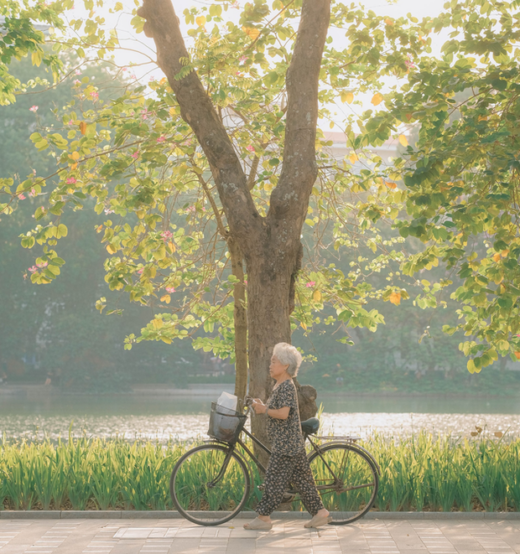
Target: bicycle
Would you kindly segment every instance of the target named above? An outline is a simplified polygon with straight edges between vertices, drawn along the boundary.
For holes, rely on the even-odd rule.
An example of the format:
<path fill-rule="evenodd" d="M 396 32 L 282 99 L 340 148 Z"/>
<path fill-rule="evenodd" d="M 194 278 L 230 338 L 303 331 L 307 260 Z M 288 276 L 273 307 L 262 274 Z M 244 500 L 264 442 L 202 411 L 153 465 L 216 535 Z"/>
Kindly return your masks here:
<path fill-rule="evenodd" d="M 220 525 L 234 518 L 245 506 L 251 492 L 251 476 L 244 453 L 248 455 L 264 475 L 266 469 L 240 437 L 244 432 L 253 442 L 270 455 L 270 450 L 244 427 L 251 410 L 250 401 L 246 403 L 243 414 L 212 403 L 208 435 L 212 438 L 185 453 L 178 461 L 173 469 L 170 481 L 170 491 L 174 505 L 185 518 L 196 524 L 207 526 Z M 320 424 L 318 418 L 311 418 L 301 423 L 304 439 L 312 446 L 308 457 L 317 487 L 324 505 L 333 515 L 332 525 L 342 525 L 354 522 L 365 515 L 371 508 L 377 495 L 379 483 L 380 468 L 373 456 L 357 442 L 360 437 L 316 437 Z M 283 503 L 298 501 L 298 492 L 290 484 L 285 493 Z"/>

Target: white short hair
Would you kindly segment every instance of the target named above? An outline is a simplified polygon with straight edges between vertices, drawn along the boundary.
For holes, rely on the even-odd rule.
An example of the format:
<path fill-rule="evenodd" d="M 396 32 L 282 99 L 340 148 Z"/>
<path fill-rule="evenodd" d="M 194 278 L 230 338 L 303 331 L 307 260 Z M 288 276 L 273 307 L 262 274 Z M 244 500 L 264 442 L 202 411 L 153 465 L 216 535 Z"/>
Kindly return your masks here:
<path fill-rule="evenodd" d="M 275 345 L 273 350 L 273 354 L 282 365 L 288 365 L 286 371 L 291 377 L 295 377 L 297 374 L 302 361 L 302 356 L 298 350 L 293 346 L 287 343 L 282 342 Z"/>

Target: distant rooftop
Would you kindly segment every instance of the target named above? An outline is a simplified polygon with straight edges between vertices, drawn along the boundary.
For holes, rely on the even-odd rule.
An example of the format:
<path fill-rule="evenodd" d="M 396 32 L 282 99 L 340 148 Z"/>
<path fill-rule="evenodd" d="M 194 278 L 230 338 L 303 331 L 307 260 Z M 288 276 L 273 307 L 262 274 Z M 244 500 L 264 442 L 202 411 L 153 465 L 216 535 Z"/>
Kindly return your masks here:
<path fill-rule="evenodd" d="M 336 159 L 342 160 L 352 152 L 352 148 L 348 147 L 346 143 L 347 139 L 346 135 L 342 132 L 332 131 L 324 131 L 324 137 L 327 141 L 331 141 L 334 143 L 324 149 L 326 151 Z M 381 146 L 366 148 L 366 150 L 370 151 L 380 156 L 384 160 L 385 164 L 391 164 L 391 159 L 397 156 L 399 141 L 392 138 L 384 142 Z M 361 166 L 363 164 L 359 163 L 357 165 Z"/>

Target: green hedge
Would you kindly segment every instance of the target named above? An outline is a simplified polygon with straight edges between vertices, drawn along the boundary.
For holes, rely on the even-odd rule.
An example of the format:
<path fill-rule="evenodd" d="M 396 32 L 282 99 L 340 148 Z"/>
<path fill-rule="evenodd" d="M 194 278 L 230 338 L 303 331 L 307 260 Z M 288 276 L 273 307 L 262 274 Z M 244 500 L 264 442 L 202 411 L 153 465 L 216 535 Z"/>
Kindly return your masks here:
<path fill-rule="evenodd" d="M 131 444 L 121 440 L 83 439 L 54 443 L 3 442 L 0 448 L 0 509 L 116 509 L 161 510 L 173 508 L 169 493 L 169 477 L 175 462 L 190 445 L 173 443 L 164 445 L 148 442 Z M 396 511 L 420 510 L 487 510 L 491 511 L 520 510 L 520 441 L 484 440 L 478 437 L 454 443 L 447 437 L 435 439 L 424 432 L 415 437 L 390 440 L 376 435 L 364 444 L 380 464 L 382 474 L 376 509 Z M 261 493 L 255 488 L 250 500 L 250 508 L 254 506 Z M 259 485 L 260 477 L 255 472 L 254 482 Z"/>

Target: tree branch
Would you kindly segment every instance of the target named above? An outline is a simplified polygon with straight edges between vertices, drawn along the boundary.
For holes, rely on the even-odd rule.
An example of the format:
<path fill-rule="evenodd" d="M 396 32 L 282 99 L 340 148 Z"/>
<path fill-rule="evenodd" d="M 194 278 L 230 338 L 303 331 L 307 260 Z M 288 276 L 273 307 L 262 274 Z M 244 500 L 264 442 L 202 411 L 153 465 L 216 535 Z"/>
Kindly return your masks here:
<path fill-rule="evenodd" d="M 253 189 L 256 183 L 256 176 L 260 160 L 259 156 L 257 155 L 256 155 L 253 160 L 249 174 L 247 182 L 249 191 Z"/>
<path fill-rule="evenodd" d="M 203 178 L 201 174 L 197 173 L 198 180 L 202 187 L 210 203 L 217 222 L 217 228 L 222 238 L 227 240 L 229 234 L 223 223 L 219 210 L 212 195 L 206 182 Z"/>
<path fill-rule="evenodd" d="M 302 12 L 293 55 L 286 77 L 286 84 L 288 97 L 283 167 L 279 182 L 272 194 L 268 217 L 277 219 L 288 216 L 292 219 L 305 217 L 312 188 L 317 176 L 317 167 L 315 153 L 316 130 L 318 114 L 318 94 L 319 76 L 322 60 L 322 56 L 330 19 L 330 0 L 303 0 Z"/>
<path fill-rule="evenodd" d="M 147 37 L 153 37 L 157 50 L 157 63 L 164 72 L 181 108 L 181 115 L 193 130 L 208 160 L 226 216 L 231 231 L 245 247 L 251 234 L 251 226 L 256 226 L 255 221 L 260 225 L 261 217 L 257 211 L 247 185 L 247 179 L 226 130 L 202 84 L 196 71 L 192 71 L 182 78 L 177 77 L 184 66 L 181 60 L 189 57 L 181 32 L 178 18 L 175 13 L 171 0 L 143 0 L 143 5 L 137 13 L 146 20 L 144 31 Z"/>

